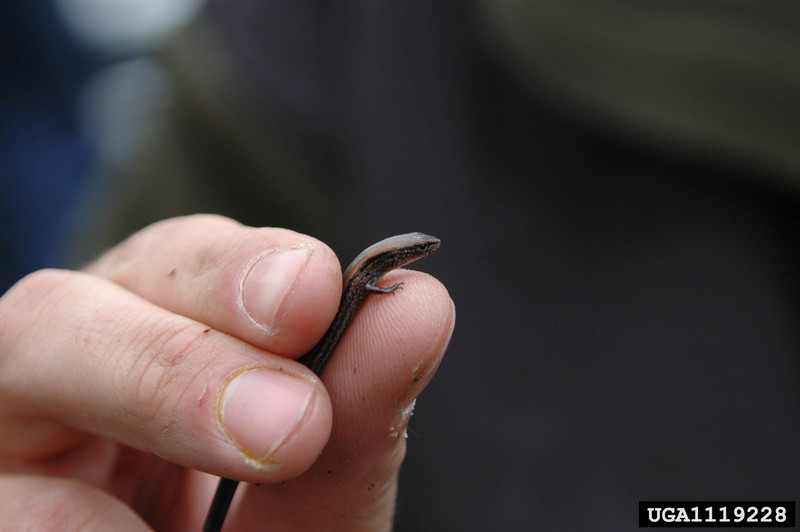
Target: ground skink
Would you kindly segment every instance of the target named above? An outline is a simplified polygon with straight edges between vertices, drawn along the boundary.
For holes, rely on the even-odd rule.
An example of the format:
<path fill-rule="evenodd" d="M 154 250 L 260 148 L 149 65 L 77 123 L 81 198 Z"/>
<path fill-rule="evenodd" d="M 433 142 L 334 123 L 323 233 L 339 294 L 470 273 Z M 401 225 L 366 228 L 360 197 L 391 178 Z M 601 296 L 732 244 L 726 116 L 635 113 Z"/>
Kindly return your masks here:
<path fill-rule="evenodd" d="M 311 350 L 298 359 L 316 374 L 320 375 L 340 339 L 369 294 L 385 294 L 392 293 L 402 286 L 400 282 L 387 287 L 381 287 L 376 284 L 385 273 L 428 255 L 437 250 L 441 242 L 437 238 L 420 233 L 408 233 L 387 238 L 367 248 L 358 255 L 346 269 L 343 275 L 343 290 L 338 310 L 331 325 L 322 338 Z M 219 532 L 238 484 L 236 480 L 221 477 L 203 528 L 203 532 Z"/>

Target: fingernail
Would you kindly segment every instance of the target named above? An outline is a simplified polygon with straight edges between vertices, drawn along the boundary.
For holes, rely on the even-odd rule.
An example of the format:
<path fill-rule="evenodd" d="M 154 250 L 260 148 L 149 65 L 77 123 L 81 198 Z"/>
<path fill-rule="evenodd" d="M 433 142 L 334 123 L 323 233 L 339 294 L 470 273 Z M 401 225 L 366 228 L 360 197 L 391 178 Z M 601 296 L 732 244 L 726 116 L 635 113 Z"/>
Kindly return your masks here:
<path fill-rule="evenodd" d="M 242 300 L 244 309 L 254 322 L 272 334 L 277 328 L 278 314 L 284 300 L 307 261 L 312 251 L 310 248 L 296 248 L 271 251 L 261 256 L 249 270 L 242 285 Z"/>
<path fill-rule="evenodd" d="M 255 368 L 246 370 L 232 378 L 223 391 L 217 410 L 220 427 L 235 444 L 248 460 L 261 468 L 276 465 L 275 454 L 299 424 L 313 400 L 315 393 L 313 384 L 300 378 L 268 369 Z"/>

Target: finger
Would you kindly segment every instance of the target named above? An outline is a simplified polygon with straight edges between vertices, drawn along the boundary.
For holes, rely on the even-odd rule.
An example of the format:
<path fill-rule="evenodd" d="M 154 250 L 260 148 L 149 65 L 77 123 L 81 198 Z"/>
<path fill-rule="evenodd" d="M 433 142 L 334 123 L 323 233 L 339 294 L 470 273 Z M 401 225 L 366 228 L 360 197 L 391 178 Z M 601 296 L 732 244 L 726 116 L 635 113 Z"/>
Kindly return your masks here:
<path fill-rule="evenodd" d="M 394 505 L 397 476 L 405 451 L 405 430 L 416 399 L 437 368 L 448 343 L 454 323 L 454 307 L 444 287 L 431 277 L 419 272 L 397 271 L 386 276 L 384 284 L 403 282 L 403 290 L 390 295 L 370 296 L 340 343 L 322 375 L 334 406 L 334 423 L 330 441 L 311 469 L 301 476 L 275 485 L 248 486 L 240 513 L 235 516 L 233 530 L 268 523 L 278 529 L 309 530 L 352 530 L 388 528 Z"/>
<path fill-rule="evenodd" d="M 307 351 L 322 335 L 336 312 L 341 290 L 341 268 L 333 252 L 324 244 L 310 237 L 283 229 L 246 227 L 226 218 L 209 215 L 197 215 L 167 220 L 151 225 L 112 249 L 87 269 L 91 272 L 110 279 L 163 308 L 209 325 L 221 331 L 285 356 L 297 357 Z"/>
<path fill-rule="evenodd" d="M 87 274 L 54 270 L 37 272 L 19 283 L 0 299 L 0 419 L 5 430 L 0 434 L 0 457 L 8 463 L 11 459 L 55 455 L 79 443 L 75 432 L 61 429 L 61 425 L 110 438 L 140 450 L 151 452 L 169 461 L 220 475 L 251 480 L 278 479 L 295 476 L 310 466 L 328 439 L 331 417 L 329 397 L 318 379 L 298 363 L 260 350 L 187 318 L 165 311 L 110 282 Z"/>
<path fill-rule="evenodd" d="M 113 530 L 123 532 L 144 532 L 153 530 L 127 506 L 117 499 L 99 490 L 72 480 L 12 475 L 0 476 L 0 520 L 3 530 L 57 530 L 65 532 L 85 532 Z"/>

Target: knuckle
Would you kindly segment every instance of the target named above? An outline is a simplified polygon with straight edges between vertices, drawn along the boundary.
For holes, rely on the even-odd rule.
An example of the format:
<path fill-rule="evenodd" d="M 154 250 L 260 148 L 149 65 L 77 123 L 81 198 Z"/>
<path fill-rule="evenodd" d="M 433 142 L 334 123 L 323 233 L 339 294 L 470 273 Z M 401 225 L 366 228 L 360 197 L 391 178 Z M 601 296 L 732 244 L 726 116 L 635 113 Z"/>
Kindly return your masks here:
<path fill-rule="evenodd" d="M 4 311 L 10 308 L 14 308 L 19 304 L 37 299 L 55 290 L 61 284 L 67 282 L 71 276 L 72 272 L 63 270 L 49 269 L 43 269 L 30 273 L 15 283 L 0 299 L 0 311 Z"/>
<path fill-rule="evenodd" d="M 166 318 L 143 331 L 139 337 L 133 339 L 134 349 L 138 349 L 138 355 L 134 357 L 120 357 L 119 360 L 128 361 L 114 371 L 117 389 L 121 390 L 128 404 L 137 405 L 135 414 L 142 422 L 163 424 L 164 420 L 176 417 L 182 400 L 191 386 L 197 367 L 193 367 L 200 358 L 207 336 L 203 327 L 199 323 L 179 321 L 173 318 Z"/>
<path fill-rule="evenodd" d="M 45 314 L 58 298 L 62 288 L 72 280 L 73 272 L 51 269 L 45 269 L 28 274 L 11 287 L 0 299 L 0 362 L 7 359 L 26 335 L 32 325 L 38 323 L 40 317 Z"/>

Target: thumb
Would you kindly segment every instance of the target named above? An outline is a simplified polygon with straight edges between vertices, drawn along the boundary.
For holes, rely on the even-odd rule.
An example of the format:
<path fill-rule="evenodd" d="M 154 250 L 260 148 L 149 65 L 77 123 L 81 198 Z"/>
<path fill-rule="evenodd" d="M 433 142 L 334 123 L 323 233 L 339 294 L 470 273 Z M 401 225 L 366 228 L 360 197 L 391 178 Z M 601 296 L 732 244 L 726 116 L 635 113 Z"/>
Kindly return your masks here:
<path fill-rule="evenodd" d="M 437 368 L 450 338 L 455 318 L 453 305 L 445 288 L 436 279 L 420 272 L 399 270 L 386 275 L 381 284 L 403 283 L 403 290 L 387 295 L 369 297 L 339 344 L 321 376 L 332 400 L 334 418 L 330 441 L 312 467 L 300 476 L 277 483 L 248 486 L 238 508 L 231 517 L 231 530 L 259 530 L 267 526 L 279 530 L 387 530 L 391 528 L 399 469 L 406 451 L 405 429 L 416 399 Z"/>

